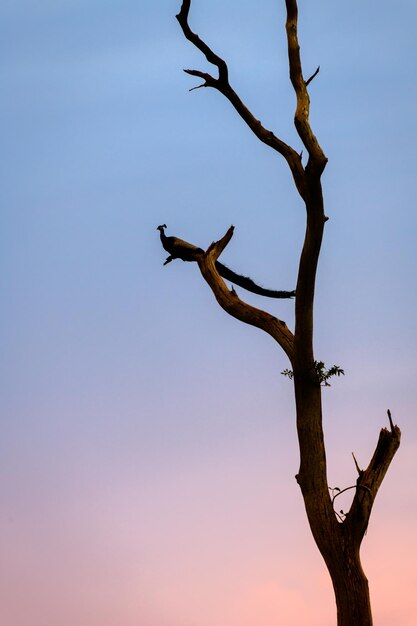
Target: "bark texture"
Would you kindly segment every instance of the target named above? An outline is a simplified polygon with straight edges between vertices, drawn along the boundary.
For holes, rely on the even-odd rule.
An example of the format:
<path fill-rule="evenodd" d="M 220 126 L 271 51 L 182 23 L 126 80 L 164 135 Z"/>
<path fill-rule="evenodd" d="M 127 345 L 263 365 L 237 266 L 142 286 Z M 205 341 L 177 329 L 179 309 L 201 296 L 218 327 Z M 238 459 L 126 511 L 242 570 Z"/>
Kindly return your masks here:
<path fill-rule="evenodd" d="M 231 86 L 226 62 L 207 45 L 188 25 L 191 0 L 183 0 L 177 19 L 186 38 L 204 54 L 208 62 L 217 68 L 217 76 L 194 69 L 184 71 L 204 81 L 196 87 L 212 87 L 224 95 L 258 139 L 280 154 L 287 162 L 306 211 L 306 231 L 300 258 L 295 301 L 295 328 L 293 333 L 282 320 L 241 300 L 233 289 L 229 289 L 216 269 L 216 262 L 233 235 L 233 227 L 219 240 L 193 258 L 221 307 L 228 313 L 241 321 L 259 328 L 269 334 L 281 347 L 289 359 L 293 369 L 300 461 L 299 471 L 296 477 L 301 490 L 311 532 L 326 564 L 333 583 L 336 601 L 338 626 L 372 626 L 372 618 L 368 583 L 360 561 L 360 546 L 368 525 L 375 497 L 400 442 L 400 430 L 393 423 L 388 410 L 389 428 L 381 430 L 374 454 L 367 468 L 359 471 L 351 508 L 342 518 L 335 513 L 334 500 L 330 494 L 327 477 L 326 456 L 322 424 L 321 386 L 313 349 L 313 312 L 316 275 L 326 216 L 324 210 L 321 176 L 326 166 L 327 159 L 311 127 L 309 119 L 310 101 L 307 87 L 318 73 L 319 67 L 310 78 L 304 80 L 298 38 L 298 9 L 296 0 L 286 0 L 286 29 L 290 78 L 296 97 L 294 125 L 308 156 L 305 167 L 299 153 L 264 126 L 249 110 Z"/>

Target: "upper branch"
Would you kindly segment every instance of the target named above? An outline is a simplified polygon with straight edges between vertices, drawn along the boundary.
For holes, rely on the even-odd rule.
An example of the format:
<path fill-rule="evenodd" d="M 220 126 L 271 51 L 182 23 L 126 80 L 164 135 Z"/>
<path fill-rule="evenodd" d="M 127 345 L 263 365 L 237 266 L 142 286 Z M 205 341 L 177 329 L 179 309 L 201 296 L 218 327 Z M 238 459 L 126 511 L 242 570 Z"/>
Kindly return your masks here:
<path fill-rule="evenodd" d="M 256 119 L 231 86 L 228 77 L 228 67 L 225 61 L 219 56 L 195 33 L 189 28 L 188 19 L 191 0 L 183 0 L 180 11 L 176 17 L 186 38 L 198 48 L 205 56 L 208 61 L 218 68 L 218 78 L 214 78 L 211 74 L 197 70 L 183 70 L 188 74 L 202 78 L 205 82 L 198 87 L 211 87 L 216 89 L 224 95 L 231 103 L 237 112 L 257 137 L 261 141 L 279 153 L 286 159 L 291 171 L 297 188 L 301 196 L 305 198 L 304 179 L 304 169 L 302 165 L 300 155 L 290 146 L 280 139 L 271 131 L 265 128 L 260 121 Z"/>
<path fill-rule="evenodd" d="M 219 73 L 219 80 L 228 81 L 228 68 L 226 63 L 222 58 L 215 54 L 205 42 L 199 38 L 199 36 L 190 29 L 188 22 L 188 16 L 191 4 L 191 0 L 183 0 L 180 11 L 176 16 L 186 38 L 194 44 L 206 57 L 207 61 L 218 67 Z"/>
<path fill-rule="evenodd" d="M 230 291 L 216 269 L 216 262 L 221 253 L 229 242 L 233 234 L 233 226 L 231 226 L 223 237 L 218 241 L 211 244 L 204 255 L 200 256 L 197 260 L 201 272 L 204 278 L 211 288 L 218 303 L 230 315 L 243 322 L 257 327 L 263 330 L 273 337 L 285 352 L 291 361 L 293 357 L 293 335 L 285 323 L 274 316 L 260 309 L 254 307 L 241 300 L 233 288 Z"/>
<path fill-rule="evenodd" d="M 357 482 L 357 489 L 349 512 L 344 522 L 351 536 L 359 545 L 364 535 L 368 525 L 374 501 L 380 486 L 387 472 L 391 462 L 400 444 L 401 432 L 398 426 L 393 424 L 390 411 L 387 411 L 390 425 L 390 429 L 382 428 L 379 437 L 376 448 L 368 467 L 365 471 L 360 470 Z"/>
<path fill-rule="evenodd" d="M 286 0 L 287 17 L 286 24 L 290 77 L 296 95 L 297 101 L 296 110 L 294 118 L 294 123 L 298 133 L 303 143 L 309 154 L 309 165 L 306 167 L 312 167 L 321 174 L 327 162 L 327 160 L 310 126 L 309 117 L 310 101 L 307 86 L 317 74 L 319 70 L 317 70 L 306 82 L 303 77 L 297 28 L 298 24 L 298 9 L 296 0 Z"/>

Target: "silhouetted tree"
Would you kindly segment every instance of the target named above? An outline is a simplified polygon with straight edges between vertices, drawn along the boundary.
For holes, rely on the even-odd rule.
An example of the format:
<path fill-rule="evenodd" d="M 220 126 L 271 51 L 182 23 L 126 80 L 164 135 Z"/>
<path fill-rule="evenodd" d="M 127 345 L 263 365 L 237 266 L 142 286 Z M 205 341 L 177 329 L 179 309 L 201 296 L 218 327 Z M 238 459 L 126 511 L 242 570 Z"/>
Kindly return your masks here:
<path fill-rule="evenodd" d="M 341 514 L 334 511 L 334 494 L 328 487 L 322 422 L 321 386 L 327 384 L 328 377 L 344 373 L 337 365 L 327 370 L 322 362 L 315 361 L 313 350 L 313 309 L 316 274 L 325 221 L 321 177 L 328 161 L 310 125 L 308 85 L 318 73 L 319 67 L 308 80 L 303 77 L 297 29 L 298 9 L 296 0 L 286 0 L 286 31 L 290 79 L 296 95 L 295 127 L 308 155 L 305 167 L 300 154 L 257 120 L 242 101 L 229 82 L 228 65 L 190 27 L 188 21 L 191 0 L 183 0 L 177 19 L 186 38 L 205 55 L 207 61 L 217 68 L 218 76 L 190 68 L 184 72 L 204 81 L 197 87 L 210 87 L 217 90 L 227 98 L 258 139 L 280 154 L 288 164 L 297 190 L 306 207 L 306 232 L 300 257 L 295 300 L 295 328 L 293 333 L 283 321 L 242 301 L 233 289 L 228 288 L 220 275 L 218 258 L 233 235 L 233 227 L 218 241 L 211 244 L 206 251 L 177 239 L 178 245 L 171 249 L 165 245 L 172 258 L 195 261 L 221 307 L 233 317 L 264 330 L 282 347 L 293 368 L 284 372 L 293 379 L 296 404 L 297 429 L 300 453 L 300 467 L 296 478 L 301 490 L 311 531 L 332 579 L 336 600 L 338 626 L 372 626 L 372 618 L 368 582 L 361 565 L 359 551 L 369 520 L 374 500 L 400 442 L 400 429 L 393 423 L 388 410 L 389 429 L 382 428 L 373 456 L 365 470 L 361 470 L 355 460 L 358 473 L 353 500 L 349 510 Z"/>

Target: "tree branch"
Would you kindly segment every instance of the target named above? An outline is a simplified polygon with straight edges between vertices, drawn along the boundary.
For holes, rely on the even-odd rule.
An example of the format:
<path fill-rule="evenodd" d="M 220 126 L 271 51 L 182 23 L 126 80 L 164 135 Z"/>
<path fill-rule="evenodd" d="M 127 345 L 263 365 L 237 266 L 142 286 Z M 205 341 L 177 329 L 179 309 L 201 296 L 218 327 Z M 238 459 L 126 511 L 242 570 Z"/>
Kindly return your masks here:
<path fill-rule="evenodd" d="M 191 88 L 189 91 L 191 91 L 201 87 L 213 87 L 217 81 L 217 79 L 216 79 L 208 73 L 202 72 L 198 70 L 184 69 L 184 72 L 190 75 L 195 76 L 202 78 L 205 82 L 203 84 L 196 87 Z"/>
<path fill-rule="evenodd" d="M 392 420 L 390 411 L 388 410 L 388 417 L 390 424 L 390 429 L 383 428 L 381 429 L 375 451 L 367 469 L 360 472 L 357 482 L 357 489 L 350 510 L 346 517 L 345 524 L 353 540 L 359 545 L 366 531 L 369 521 L 374 501 L 380 486 L 387 472 L 391 462 L 400 444 L 401 432 L 398 426 L 394 425 Z"/>
<path fill-rule="evenodd" d="M 260 121 L 256 119 L 231 86 L 228 77 L 228 67 L 225 61 L 219 56 L 195 33 L 189 28 L 188 18 L 191 0 L 183 0 L 180 11 L 176 17 L 182 29 L 184 36 L 204 54 L 208 62 L 216 66 L 218 70 L 218 79 L 209 74 L 196 70 L 183 70 L 188 74 L 202 78 L 205 82 L 202 86 L 215 88 L 227 98 L 258 139 L 282 155 L 286 160 L 292 173 L 297 189 L 302 197 L 305 198 L 305 189 L 304 178 L 305 174 L 300 155 L 290 146 L 280 139 L 271 131 L 265 128 Z"/>
<path fill-rule="evenodd" d="M 293 335 L 285 323 L 272 315 L 260 309 L 254 307 L 241 300 L 234 289 L 229 290 L 225 283 L 217 271 L 215 265 L 216 261 L 230 240 L 233 234 L 233 226 L 231 226 L 223 237 L 218 241 L 211 244 L 203 256 L 198 257 L 197 261 L 202 275 L 210 287 L 219 305 L 230 315 L 243 322 L 261 329 L 274 338 L 276 342 L 280 345 L 291 361 L 293 356 Z"/>
<path fill-rule="evenodd" d="M 295 296 L 295 291 L 276 291 L 263 288 L 253 282 L 250 278 L 236 274 L 217 260 L 233 236 L 234 226 L 232 225 L 221 239 L 210 244 L 207 251 L 177 237 L 166 237 L 164 230 L 167 226 L 164 224 L 158 227 L 163 248 L 170 254 L 164 264 L 165 265 L 175 259 L 181 259 L 188 262 L 197 262 L 204 278 L 211 288 L 217 300 L 224 310 L 237 319 L 246 323 L 260 328 L 272 336 L 284 350 L 292 363 L 293 353 L 293 335 L 284 322 L 269 314 L 246 303 L 239 298 L 233 286 L 231 292 L 227 287 L 222 276 L 247 290 L 259 295 L 276 298 L 291 298 Z"/>
<path fill-rule="evenodd" d="M 228 230 L 225 234 L 219 241 L 211 243 L 206 252 L 207 255 L 212 255 L 213 262 L 217 261 L 218 258 L 230 241 L 234 233 L 234 227 L 235 226 L 231 225 Z"/>
<path fill-rule="evenodd" d="M 305 86 L 307 87 L 310 83 L 316 77 L 320 70 L 320 66 L 318 66 L 314 73 L 305 81 Z"/>
<path fill-rule="evenodd" d="M 176 16 L 186 38 L 198 48 L 205 56 L 208 62 L 217 66 L 219 73 L 219 80 L 228 82 L 228 69 L 227 65 L 223 59 L 213 52 L 209 46 L 204 41 L 200 39 L 198 35 L 191 30 L 188 23 L 188 16 L 191 4 L 191 0 L 183 0 L 180 11 Z"/>
<path fill-rule="evenodd" d="M 320 175 L 326 166 L 327 160 L 315 136 L 312 131 L 309 120 L 310 98 L 306 87 L 317 74 L 319 70 L 319 68 L 306 82 L 303 77 L 300 53 L 300 48 L 298 40 L 298 9 L 296 0 L 286 0 L 287 17 L 286 24 L 290 77 L 296 96 L 297 102 L 294 123 L 298 133 L 309 155 L 309 167 L 315 170 Z"/>

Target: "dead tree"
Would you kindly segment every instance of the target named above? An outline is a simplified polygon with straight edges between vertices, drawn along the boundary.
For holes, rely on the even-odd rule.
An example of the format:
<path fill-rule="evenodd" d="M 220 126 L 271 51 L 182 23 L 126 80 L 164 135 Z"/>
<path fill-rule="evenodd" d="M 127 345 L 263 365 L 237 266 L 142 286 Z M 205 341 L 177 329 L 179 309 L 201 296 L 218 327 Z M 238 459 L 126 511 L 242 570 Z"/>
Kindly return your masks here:
<path fill-rule="evenodd" d="M 219 274 L 217 260 L 233 235 L 233 227 L 218 241 L 211 244 L 206 251 L 189 244 L 185 260 L 195 261 L 221 307 L 232 316 L 243 322 L 258 327 L 270 335 L 286 353 L 293 369 L 288 371 L 294 383 L 298 440 L 300 453 L 300 467 L 296 478 L 302 493 L 310 529 L 331 577 L 336 598 L 338 626 L 372 626 L 372 619 L 368 583 L 360 561 L 360 546 L 367 528 L 374 500 L 400 442 L 400 429 L 394 425 L 388 410 L 389 429 L 382 428 L 373 456 L 365 470 L 361 470 L 356 462 L 358 474 L 353 500 L 349 510 L 341 516 L 334 511 L 334 495 L 329 491 L 322 423 L 321 387 L 327 376 L 324 364 L 316 361 L 313 351 L 313 310 L 316 274 L 326 217 L 324 211 L 321 177 L 326 166 L 327 159 L 310 125 L 308 85 L 318 73 L 319 68 L 306 80 L 303 75 L 297 29 L 298 9 L 296 0 L 286 0 L 286 31 L 290 79 L 296 96 L 295 127 L 309 158 L 304 167 L 300 153 L 262 125 L 244 104 L 229 82 L 228 65 L 190 28 L 188 20 L 191 0 L 183 0 L 177 19 L 185 36 L 217 70 L 217 76 L 194 69 L 186 69 L 186 73 L 204 81 L 196 87 L 211 87 L 220 92 L 232 105 L 259 140 L 280 154 L 288 164 L 297 190 L 306 207 L 306 232 L 300 257 L 295 302 L 295 328 L 293 333 L 283 321 L 264 311 L 251 306 L 239 298 L 234 289 L 230 290 Z"/>

